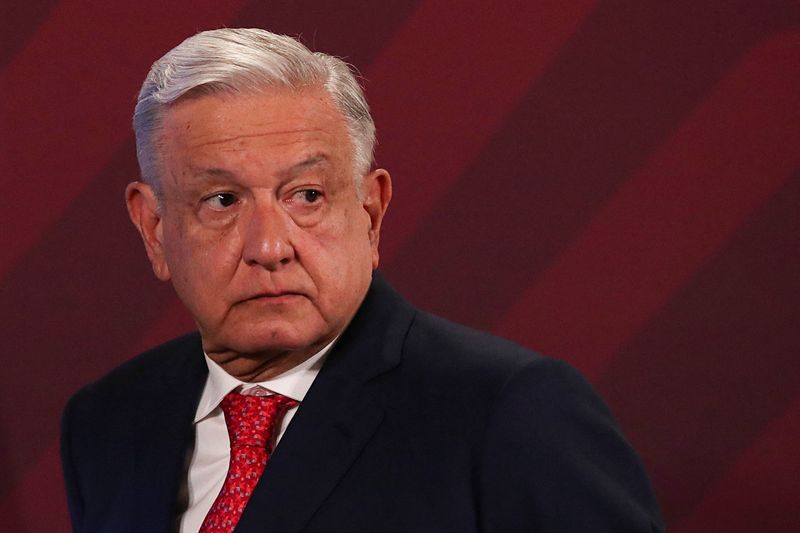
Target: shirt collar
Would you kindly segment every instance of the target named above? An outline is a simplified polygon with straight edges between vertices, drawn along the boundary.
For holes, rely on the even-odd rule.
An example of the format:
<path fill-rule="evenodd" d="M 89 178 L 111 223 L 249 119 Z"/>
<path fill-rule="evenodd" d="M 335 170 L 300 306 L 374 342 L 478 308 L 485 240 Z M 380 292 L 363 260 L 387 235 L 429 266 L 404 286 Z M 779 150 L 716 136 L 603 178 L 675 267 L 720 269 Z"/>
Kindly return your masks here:
<path fill-rule="evenodd" d="M 320 351 L 302 363 L 275 377 L 258 383 L 250 383 L 244 382 L 230 375 L 204 352 L 205 359 L 209 372 L 193 423 L 196 423 L 210 415 L 228 393 L 240 387 L 244 390 L 259 386 L 267 390 L 301 402 L 310 388 L 324 361 L 325 357 L 337 339 L 334 339 Z"/>

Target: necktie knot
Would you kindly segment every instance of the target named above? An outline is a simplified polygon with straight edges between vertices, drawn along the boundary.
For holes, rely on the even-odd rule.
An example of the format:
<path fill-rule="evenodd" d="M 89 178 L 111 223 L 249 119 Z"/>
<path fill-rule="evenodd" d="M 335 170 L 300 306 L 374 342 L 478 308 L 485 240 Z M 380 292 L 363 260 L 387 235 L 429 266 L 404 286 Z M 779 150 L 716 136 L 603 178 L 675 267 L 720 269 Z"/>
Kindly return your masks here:
<path fill-rule="evenodd" d="M 286 411 L 298 403 L 296 401 L 278 394 L 267 396 L 245 395 L 235 392 L 231 392 L 221 401 L 221 407 L 224 413 L 231 444 L 231 448 L 243 446 L 252 446 L 270 450 L 272 446 L 272 437 L 277 433 L 276 429 Z"/>

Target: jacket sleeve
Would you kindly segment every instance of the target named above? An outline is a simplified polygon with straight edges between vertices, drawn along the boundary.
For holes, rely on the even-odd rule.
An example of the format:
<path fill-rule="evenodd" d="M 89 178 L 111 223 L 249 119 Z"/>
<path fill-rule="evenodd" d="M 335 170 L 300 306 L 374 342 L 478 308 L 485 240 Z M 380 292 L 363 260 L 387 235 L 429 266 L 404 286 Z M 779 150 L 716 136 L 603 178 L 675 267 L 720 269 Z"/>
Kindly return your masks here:
<path fill-rule="evenodd" d="M 518 370 L 505 384 L 494 403 L 480 454 L 479 480 L 479 508 L 482 531 L 494 533 L 531 532 L 662 532 L 665 528 L 650 483 L 637 455 L 621 433 L 607 407 L 578 372 L 565 364 L 551 359 L 539 359 Z"/>

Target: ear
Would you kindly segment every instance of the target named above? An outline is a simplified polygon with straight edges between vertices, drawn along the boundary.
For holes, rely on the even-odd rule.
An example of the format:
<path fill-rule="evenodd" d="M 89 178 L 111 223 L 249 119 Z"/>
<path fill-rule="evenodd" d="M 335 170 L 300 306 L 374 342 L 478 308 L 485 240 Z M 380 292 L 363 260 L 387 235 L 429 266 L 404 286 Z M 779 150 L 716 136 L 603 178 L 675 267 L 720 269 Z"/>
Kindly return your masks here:
<path fill-rule="evenodd" d="M 383 218 L 390 202 L 392 195 L 392 186 L 390 173 L 383 169 L 377 169 L 363 177 L 363 207 L 368 214 L 370 221 L 369 238 L 372 251 L 373 261 L 373 269 L 378 268 L 379 258 L 379 254 L 378 250 L 381 226 Z"/>
<path fill-rule="evenodd" d="M 155 192 L 150 185 L 137 181 L 129 184 L 126 189 L 126 202 L 130 219 L 138 230 L 141 236 L 154 272 L 157 278 L 162 281 L 170 280 L 170 275 L 164 252 L 163 241 L 162 215 Z"/>

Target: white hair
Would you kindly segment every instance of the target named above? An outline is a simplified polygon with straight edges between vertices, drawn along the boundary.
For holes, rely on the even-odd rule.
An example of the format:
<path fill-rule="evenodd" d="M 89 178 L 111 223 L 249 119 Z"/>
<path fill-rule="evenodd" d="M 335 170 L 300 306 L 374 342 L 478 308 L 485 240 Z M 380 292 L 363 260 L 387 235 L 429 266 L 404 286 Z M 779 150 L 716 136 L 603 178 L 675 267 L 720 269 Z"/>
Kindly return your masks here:
<path fill-rule="evenodd" d="M 344 117 L 353 148 L 354 178 L 358 185 L 362 176 L 368 173 L 373 162 L 375 139 L 375 126 L 362 90 L 350 66 L 339 58 L 318 52 L 312 52 L 297 40 L 260 29 L 218 29 L 199 33 L 185 40 L 153 64 L 140 91 L 134 113 L 133 124 L 136 137 L 137 153 L 142 179 L 160 193 L 157 136 L 162 124 L 165 111 L 183 97 L 210 94 L 253 94 L 272 88 L 299 89 L 319 87 L 326 91 L 334 104 Z"/>

